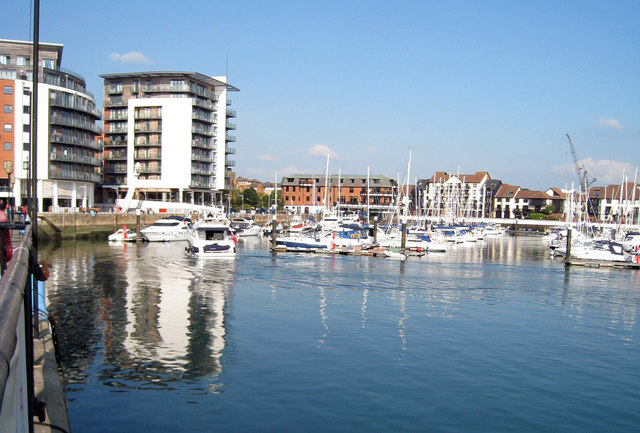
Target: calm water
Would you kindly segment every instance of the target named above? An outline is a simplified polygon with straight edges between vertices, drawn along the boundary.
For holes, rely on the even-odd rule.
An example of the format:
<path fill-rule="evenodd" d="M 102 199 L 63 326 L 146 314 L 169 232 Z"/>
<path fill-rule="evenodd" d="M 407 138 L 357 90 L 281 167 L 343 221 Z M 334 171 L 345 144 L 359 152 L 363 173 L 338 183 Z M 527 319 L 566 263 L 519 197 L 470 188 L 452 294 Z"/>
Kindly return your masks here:
<path fill-rule="evenodd" d="M 283 253 L 273 256 L 260 239 L 242 241 L 236 260 L 200 261 L 186 257 L 183 244 L 108 245 L 104 243 L 74 243 L 42 250 L 40 255 L 53 265 L 51 277 L 47 282 L 49 308 L 59 322 L 70 419 L 74 432 L 361 432 L 471 432 L 636 432 L 640 431 L 640 276 L 637 271 L 566 268 L 548 257 L 540 239 L 503 237 L 404 262 L 379 258 Z"/>

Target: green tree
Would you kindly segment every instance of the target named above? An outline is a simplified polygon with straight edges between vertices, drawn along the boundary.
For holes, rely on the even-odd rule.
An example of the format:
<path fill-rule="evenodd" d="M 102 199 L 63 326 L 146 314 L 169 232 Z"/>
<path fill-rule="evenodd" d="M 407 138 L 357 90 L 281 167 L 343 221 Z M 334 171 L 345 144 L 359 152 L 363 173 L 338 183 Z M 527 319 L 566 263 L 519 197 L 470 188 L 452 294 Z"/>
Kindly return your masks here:
<path fill-rule="evenodd" d="M 258 207 L 259 205 L 259 199 L 257 191 L 253 188 L 248 188 L 242 192 L 242 194 L 244 198 L 244 205 L 248 205 L 251 207 Z"/>

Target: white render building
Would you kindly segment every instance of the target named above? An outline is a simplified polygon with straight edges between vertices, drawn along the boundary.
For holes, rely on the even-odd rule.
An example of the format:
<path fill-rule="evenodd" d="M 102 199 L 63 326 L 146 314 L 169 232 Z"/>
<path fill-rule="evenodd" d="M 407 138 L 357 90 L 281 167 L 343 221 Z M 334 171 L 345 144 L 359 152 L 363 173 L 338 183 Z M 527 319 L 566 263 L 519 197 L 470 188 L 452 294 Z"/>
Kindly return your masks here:
<path fill-rule="evenodd" d="M 104 80 L 104 203 L 115 203 L 116 199 L 124 197 L 130 188 L 135 187 L 135 197 L 139 199 L 210 205 L 223 204 L 223 193 L 229 189 L 229 182 L 235 162 L 227 156 L 236 152 L 229 144 L 235 142 L 235 137 L 228 133 L 236 128 L 229 120 L 236 116 L 227 92 L 239 90 L 226 82 L 226 77 L 212 77 L 194 72 L 139 72 L 100 75 Z"/>
<path fill-rule="evenodd" d="M 76 73 L 61 67 L 63 46 L 59 44 L 39 43 L 37 126 L 37 203 L 39 212 L 62 207 L 93 207 L 95 186 L 100 183 L 100 144 L 97 140 L 102 131 L 97 123 L 103 115 L 96 109 L 94 96 L 86 90 L 85 79 Z M 3 117 L 0 135 L 2 168 L 0 174 L 3 180 L 0 197 L 16 206 L 29 203 L 31 152 L 31 108 L 33 67 L 32 60 L 33 42 L 0 39 L 0 81 L 2 85 Z M 12 173 L 7 172 L 8 162 L 12 162 Z"/>

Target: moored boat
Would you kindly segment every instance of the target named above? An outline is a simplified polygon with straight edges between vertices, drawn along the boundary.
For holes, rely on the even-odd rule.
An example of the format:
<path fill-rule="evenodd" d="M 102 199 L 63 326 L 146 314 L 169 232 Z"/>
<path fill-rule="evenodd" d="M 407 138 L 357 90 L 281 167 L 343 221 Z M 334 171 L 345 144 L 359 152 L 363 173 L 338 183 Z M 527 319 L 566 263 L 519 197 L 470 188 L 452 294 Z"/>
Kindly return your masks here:
<path fill-rule="evenodd" d="M 198 257 L 205 258 L 234 258 L 236 255 L 236 249 L 237 239 L 234 234 L 229 222 L 226 218 L 203 218 L 195 223 L 189 231 L 187 238 L 189 245 L 186 249 L 187 252 Z"/>
<path fill-rule="evenodd" d="M 187 217 L 177 216 L 168 216 L 170 217 L 163 218 L 154 222 L 154 224 L 141 230 L 141 236 L 148 241 L 153 242 L 186 241 L 188 231 L 191 225 L 191 219 Z"/>
<path fill-rule="evenodd" d="M 137 234 L 135 229 L 127 229 L 125 225 L 124 227 L 119 229 L 113 233 L 108 236 L 108 242 L 135 242 L 137 239 Z"/>

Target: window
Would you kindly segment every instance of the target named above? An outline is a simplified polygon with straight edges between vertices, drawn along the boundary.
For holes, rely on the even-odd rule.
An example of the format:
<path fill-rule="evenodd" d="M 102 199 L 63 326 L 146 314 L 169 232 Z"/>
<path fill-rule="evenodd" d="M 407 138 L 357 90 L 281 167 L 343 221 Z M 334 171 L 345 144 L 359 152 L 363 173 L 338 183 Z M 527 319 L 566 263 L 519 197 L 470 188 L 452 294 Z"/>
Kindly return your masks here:
<path fill-rule="evenodd" d="M 30 148 L 31 146 L 29 142 L 25 142 L 27 143 L 23 143 L 23 151 L 27 152 L 31 150 Z"/>
<path fill-rule="evenodd" d="M 31 132 L 31 125 L 29 124 L 24 124 L 23 127 L 23 132 L 27 133 Z"/>
<path fill-rule="evenodd" d="M 24 107 L 23 105 L 23 114 L 30 114 L 30 107 L 29 105 L 25 105 Z"/>
<path fill-rule="evenodd" d="M 7 151 L 11 151 L 12 149 L 12 143 L 10 142 L 4 142 L 3 147 L 4 150 Z"/>
<path fill-rule="evenodd" d="M 9 123 L 5 123 L 3 127 L 4 132 L 11 132 L 13 131 L 12 127 L 13 125 Z"/>
<path fill-rule="evenodd" d="M 17 62 L 16 62 L 18 66 L 25 66 L 27 63 L 27 58 L 24 56 L 17 56 Z"/>
<path fill-rule="evenodd" d="M 4 105 L 4 113 L 12 113 L 13 111 L 13 106 L 11 105 Z"/>
<path fill-rule="evenodd" d="M 13 87 L 11 86 L 4 86 L 4 94 L 8 95 L 13 94 Z"/>
<path fill-rule="evenodd" d="M 0 64 L 8 64 L 9 60 L 9 56 L 5 55 L 0 55 Z"/>
<path fill-rule="evenodd" d="M 55 61 L 52 59 L 43 59 L 42 62 L 42 66 L 49 69 L 55 69 Z"/>
<path fill-rule="evenodd" d="M 31 92 L 29 88 L 24 88 L 23 91 L 23 95 L 28 96 L 30 96 Z"/>

